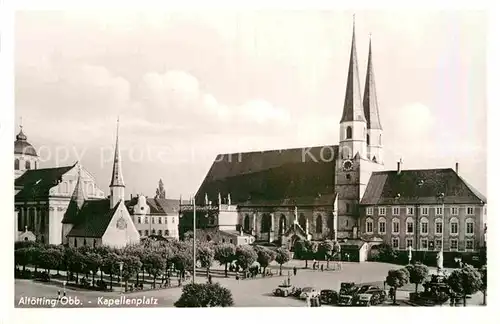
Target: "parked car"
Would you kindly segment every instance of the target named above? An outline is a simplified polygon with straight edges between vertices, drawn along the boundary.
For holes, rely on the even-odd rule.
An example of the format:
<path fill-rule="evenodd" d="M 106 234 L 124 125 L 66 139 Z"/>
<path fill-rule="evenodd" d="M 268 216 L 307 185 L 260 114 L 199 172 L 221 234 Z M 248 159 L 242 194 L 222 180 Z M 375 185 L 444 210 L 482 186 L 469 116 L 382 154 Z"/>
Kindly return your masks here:
<path fill-rule="evenodd" d="M 376 286 L 364 285 L 359 288 L 354 295 L 353 304 L 356 305 L 360 305 L 366 303 L 366 298 L 370 297 L 368 300 L 371 305 L 377 305 L 383 303 L 387 298 L 386 292 L 382 289 Z M 362 301 L 361 296 L 364 296 Z"/>
<path fill-rule="evenodd" d="M 371 306 L 372 304 L 371 300 L 372 300 L 373 295 L 371 294 L 359 294 L 357 297 L 356 306 Z"/>
<path fill-rule="evenodd" d="M 311 287 L 306 287 L 301 290 L 301 292 L 299 298 L 304 300 L 308 298 L 314 298 L 319 297 L 320 293 L 315 288 Z"/>
<path fill-rule="evenodd" d="M 320 293 L 320 300 L 322 304 L 327 304 L 332 305 L 337 304 L 338 300 L 338 294 L 336 291 L 327 289 L 325 290 L 321 290 Z"/>
<path fill-rule="evenodd" d="M 339 306 L 350 306 L 352 305 L 353 297 L 354 296 L 348 295 L 339 295 L 339 296 L 337 304 Z"/>
<path fill-rule="evenodd" d="M 355 283 L 351 282 L 345 282 L 341 283 L 340 288 L 338 299 L 338 303 L 336 303 L 340 306 L 350 306 L 354 304 L 354 298 L 358 292 L 359 288 Z"/>
<path fill-rule="evenodd" d="M 295 291 L 295 287 L 294 287 L 290 285 L 281 285 L 272 291 L 275 296 L 285 297 L 292 296 Z"/>
<path fill-rule="evenodd" d="M 294 288 L 296 289 L 292 292 L 292 296 L 298 298 L 299 298 L 302 292 L 302 288 L 296 287 Z"/>

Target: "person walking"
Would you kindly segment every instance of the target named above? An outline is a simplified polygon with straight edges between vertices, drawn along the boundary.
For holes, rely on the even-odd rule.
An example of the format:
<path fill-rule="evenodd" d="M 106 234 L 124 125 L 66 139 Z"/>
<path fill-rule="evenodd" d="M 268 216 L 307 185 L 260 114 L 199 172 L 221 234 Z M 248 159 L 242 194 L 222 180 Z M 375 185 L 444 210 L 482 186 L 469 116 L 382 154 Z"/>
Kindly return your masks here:
<path fill-rule="evenodd" d="M 297 269 L 294 265 L 293 269 L 293 273 L 295 277 L 297 274 Z"/>
<path fill-rule="evenodd" d="M 324 270 L 324 266 L 325 265 L 321 264 L 320 268 L 323 273 Z"/>

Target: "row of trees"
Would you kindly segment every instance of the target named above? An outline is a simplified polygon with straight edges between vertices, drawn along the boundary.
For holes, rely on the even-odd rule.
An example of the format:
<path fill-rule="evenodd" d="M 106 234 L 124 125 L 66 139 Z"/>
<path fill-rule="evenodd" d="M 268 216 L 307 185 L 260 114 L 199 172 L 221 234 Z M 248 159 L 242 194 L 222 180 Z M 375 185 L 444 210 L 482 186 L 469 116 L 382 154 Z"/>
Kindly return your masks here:
<path fill-rule="evenodd" d="M 294 245 L 295 258 L 305 260 L 305 267 L 308 268 L 308 260 L 320 260 L 322 259 L 327 261 L 327 269 L 329 266 L 329 261 L 333 260 L 340 252 L 340 246 L 338 242 L 330 240 L 326 240 L 319 242 L 313 241 L 309 241 L 297 240 Z"/>
<path fill-rule="evenodd" d="M 468 295 L 472 295 L 481 290 L 484 298 L 483 303 L 486 304 L 487 276 L 487 268 L 483 267 L 480 271 L 469 265 L 465 264 L 462 268 L 456 269 L 446 278 L 446 282 L 452 294 L 463 299 L 463 305 L 466 306 L 466 300 Z M 427 280 L 429 276 L 429 271 L 426 265 L 416 263 L 418 264 L 412 264 L 397 270 L 390 270 L 386 279 L 386 283 L 394 289 L 393 302 L 396 303 L 396 290 L 410 283 L 415 285 L 415 293 L 417 293 L 419 285 L 424 284 Z"/>
<path fill-rule="evenodd" d="M 170 276 L 173 269 L 183 278 L 186 271 L 192 271 L 193 259 L 193 241 L 155 241 L 147 239 L 139 244 L 131 245 L 118 249 L 102 246 L 94 248 L 86 246 L 75 248 L 58 245 L 44 245 L 34 242 L 18 242 L 15 247 L 15 265 L 25 270 L 25 266 L 31 266 L 37 269 L 67 271 L 76 275 L 75 280 L 78 284 L 78 277 L 80 273 L 86 277 L 92 274 L 92 283 L 99 272 L 103 281 L 103 273 L 110 275 L 110 284 L 112 289 L 113 276 L 121 275 L 119 266 L 121 262 L 123 266 L 121 273 L 123 280 L 127 283 L 135 277 L 137 285 L 142 274 L 142 283 L 144 283 L 144 274 L 148 273 L 153 279 L 153 287 L 155 287 L 157 278 L 162 277 L 162 283 Z M 259 246 L 236 246 L 230 243 L 217 244 L 212 242 L 197 242 L 196 251 L 197 262 L 201 267 L 206 268 L 207 276 L 215 260 L 225 267 L 225 276 L 228 276 L 228 264 L 234 263 L 243 270 L 247 270 L 257 261 L 265 270 L 273 260 L 280 265 L 280 275 L 281 273 L 282 265 L 290 260 L 290 255 L 286 249 L 280 248 L 275 251 Z"/>

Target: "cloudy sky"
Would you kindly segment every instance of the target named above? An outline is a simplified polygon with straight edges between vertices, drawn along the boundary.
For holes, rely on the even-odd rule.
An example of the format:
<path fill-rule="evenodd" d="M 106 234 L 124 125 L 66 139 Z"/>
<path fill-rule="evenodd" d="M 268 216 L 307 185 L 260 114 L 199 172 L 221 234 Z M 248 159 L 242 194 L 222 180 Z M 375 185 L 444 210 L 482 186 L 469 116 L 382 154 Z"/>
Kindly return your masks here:
<path fill-rule="evenodd" d="M 187 196 L 196 191 L 217 153 L 287 148 L 338 143 L 352 29 L 352 11 L 242 11 L 123 12 L 110 11 L 38 12 L 17 12 L 15 28 L 16 118 L 22 117 L 25 133 L 44 161 L 42 166 L 66 165 L 79 160 L 96 176 L 98 184 L 106 191 L 111 177 L 111 158 L 118 114 L 125 180 L 128 193 L 153 195 L 158 179 L 162 178 L 169 197 Z M 405 168 L 454 167 L 456 161 L 460 162 L 460 173 L 482 192 L 486 194 L 486 14 L 479 12 L 435 12 L 357 11 L 356 16 L 357 47 L 361 81 L 364 86 L 370 32 L 380 112 L 385 138 L 385 165 L 393 170 L 401 156 Z"/>

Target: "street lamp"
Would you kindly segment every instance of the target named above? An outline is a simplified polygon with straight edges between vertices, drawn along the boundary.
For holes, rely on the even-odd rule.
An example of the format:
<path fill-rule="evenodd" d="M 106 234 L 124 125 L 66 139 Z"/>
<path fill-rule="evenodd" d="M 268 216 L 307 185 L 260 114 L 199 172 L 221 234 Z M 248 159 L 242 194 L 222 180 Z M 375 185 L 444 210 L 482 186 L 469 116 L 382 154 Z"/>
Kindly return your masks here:
<path fill-rule="evenodd" d="M 119 264 L 120 278 L 120 293 L 123 293 L 122 284 L 122 278 L 123 264 L 125 264 L 121 261 L 117 264 Z"/>

